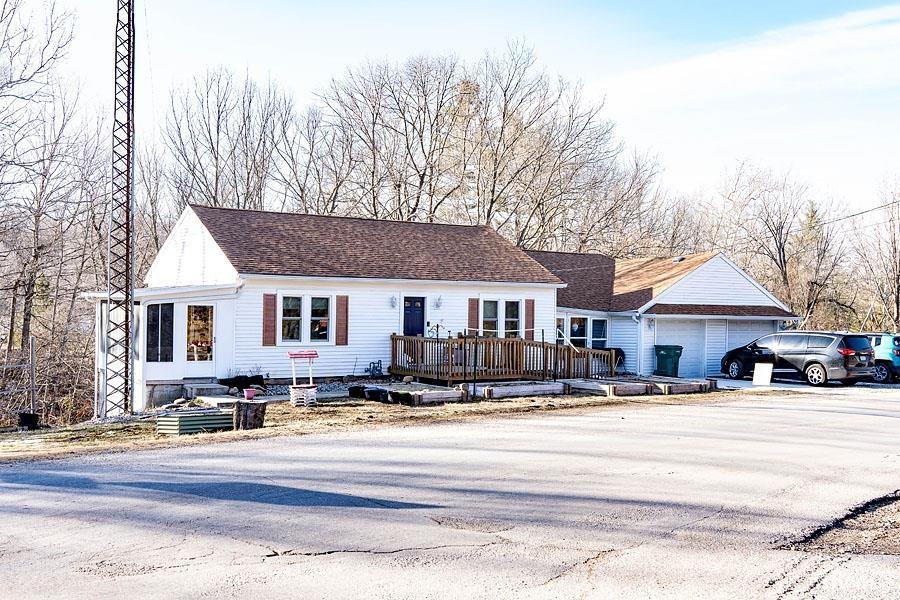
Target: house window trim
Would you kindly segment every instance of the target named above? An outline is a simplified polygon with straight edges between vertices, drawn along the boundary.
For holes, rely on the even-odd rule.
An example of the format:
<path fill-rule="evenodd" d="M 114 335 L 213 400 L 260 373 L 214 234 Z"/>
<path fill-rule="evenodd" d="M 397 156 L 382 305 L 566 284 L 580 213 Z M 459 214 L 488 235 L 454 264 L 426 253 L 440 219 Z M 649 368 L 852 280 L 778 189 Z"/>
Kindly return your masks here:
<path fill-rule="evenodd" d="M 144 305 L 144 320 L 147 325 L 145 328 L 144 352 L 145 360 L 148 364 L 173 364 L 175 361 L 175 303 L 170 301 L 161 301 L 149 303 Z M 171 324 L 172 328 L 171 335 L 171 356 L 169 360 L 150 360 L 148 351 L 149 337 L 149 311 L 151 307 L 160 307 L 164 305 L 172 305 L 172 313 Z M 161 347 L 160 343 L 162 330 L 161 307 L 160 310 L 157 335 L 157 358 L 160 354 L 159 351 Z"/>
<path fill-rule="evenodd" d="M 591 317 L 589 320 L 590 335 L 587 337 L 590 344 L 588 347 L 593 349 L 593 342 L 596 340 L 603 340 L 604 344 L 603 349 L 608 349 L 609 345 L 609 319 L 605 317 Z M 606 323 L 605 332 L 605 336 L 602 338 L 593 338 L 593 325 L 595 321 L 603 321 Z"/>
<path fill-rule="evenodd" d="M 276 291 L 276 345 L 284 347 L 312 346 L 336 346 L 336 297 L 340 294 L 336 293 L 304 290 L 285 289 Z M 301 298 L 300 340 L 286 340 L 282 339 L 283 300 L 284 296 Z M 310 335 L 309 326 L 311 322 L 311 300 L 313 298 L 329 298 L 329 323 L 328 340 L 312 340 Z"/>
<path fill-rule="evenodd" d="M 565 332 L 568 342 L 577 348 L 583 348 L 587 349 L 591 347 L 587 344 L 591 341 L 590 335 L 588 331 L 591 325 L 591 316 L 584 314 L 577 314 L 573 313 L 566 316 L 566 328 Z M 577 346 L 573 341 L 571 334 L 571 318 L 581 319 L 584 319 L 586 323 L 585 328 L 585 334 L 583 338 L 582 337 L 574 338 L 579 340 L 584 339 L 586 344 L 583 346 Z"/>
<path fill-rule="evenodd" d="M 307 304 L 306 297 L 300 293 L 283 292 L 278 294 L 276 307 L 277 315 L 277 338 L 280 345 L 299 345 L 303 343 L 304 312 Z M 289 339 L 287 340 L 283 339 L 283 300 L 285 297 L 300 298 L 300 315 L 295 319 L 298 321 L 299 339 L 295 340 Z"/>
<path fill-rule="evenodd" d="M 525 298 L 517 296 L 503 296 L 487 295 L 479 298 L 479 335 L 485 337 L 484 320 L 484 303 L 497 301 L 497 326 L 496 339 L 513 339 L 511 338 L 506 338 L 506 302 L 517 302 L 519 306 L 518 328 L 517 337 L 524 339 L 524 314 Z"/>

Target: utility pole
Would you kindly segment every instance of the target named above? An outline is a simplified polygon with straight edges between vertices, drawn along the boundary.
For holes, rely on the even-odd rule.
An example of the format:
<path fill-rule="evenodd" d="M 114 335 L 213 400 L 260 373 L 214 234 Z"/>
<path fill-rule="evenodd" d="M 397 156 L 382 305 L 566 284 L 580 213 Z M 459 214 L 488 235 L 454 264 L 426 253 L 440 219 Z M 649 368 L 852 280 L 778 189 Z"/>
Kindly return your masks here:
<path fill-rule="evenodd" d="M 134 0 L 117 0 L 117 13 L 115 35 L 114 96 L 114 117 L 112 133 L 112 173 L 108 239 L 107 306 L 103 319 L 105 338 L 104 361 L 104 385 L 98 396 L 97 416 L 102 417 L 130 413 L 132 409 L 133 377 L 133 355 L 132 350 L 134 255 L 133 240 L 134 112 Z"/>

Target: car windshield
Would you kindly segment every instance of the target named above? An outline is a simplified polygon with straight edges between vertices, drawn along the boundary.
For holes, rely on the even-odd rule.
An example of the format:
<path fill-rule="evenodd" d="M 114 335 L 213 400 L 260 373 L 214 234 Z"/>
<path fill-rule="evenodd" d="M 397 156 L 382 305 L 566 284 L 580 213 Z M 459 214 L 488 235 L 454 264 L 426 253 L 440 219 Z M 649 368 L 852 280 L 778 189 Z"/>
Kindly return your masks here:
<path fill-rule="evenodd" d="M 858 351 L 868 351 L 872 349 L 869 339 L 863 336 L 846 336 L 844 339 L 844 344 L 846 348 Z"/>

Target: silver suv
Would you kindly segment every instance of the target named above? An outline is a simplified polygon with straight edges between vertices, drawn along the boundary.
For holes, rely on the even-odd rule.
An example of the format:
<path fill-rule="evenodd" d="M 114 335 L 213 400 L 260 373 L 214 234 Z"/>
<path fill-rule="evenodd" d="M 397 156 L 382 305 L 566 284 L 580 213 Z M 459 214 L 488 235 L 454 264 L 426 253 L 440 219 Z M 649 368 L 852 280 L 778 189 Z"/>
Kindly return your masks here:
<path fill-rule="evenodd" d="M 739 378 L 752 373 L 755 363 L 774 363 L 775 372 L 788 370 L 802 373 L 810 385 L 822 385 L 832 379 L 851 386 L 861 380 L 871 378 L 874 372 L 874 353 L 869 340 L 865 335 L 834 332 L 802 331 L 786 331 L 764 336 L 745 346 L 731 350 L 722 358 L 722 372 L 732 378 Z"/>

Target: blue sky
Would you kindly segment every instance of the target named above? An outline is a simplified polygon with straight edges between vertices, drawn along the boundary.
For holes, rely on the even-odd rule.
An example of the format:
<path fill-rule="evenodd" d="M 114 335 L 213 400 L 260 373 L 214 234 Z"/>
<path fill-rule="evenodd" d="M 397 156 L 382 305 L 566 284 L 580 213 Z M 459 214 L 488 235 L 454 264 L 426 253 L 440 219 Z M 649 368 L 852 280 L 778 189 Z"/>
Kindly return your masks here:
<path fill-rule="evenodd" d="M 145 136 L 162 121 L 171 85 L 188 81 L 192 74 L 219 65 L 278 80 L 304 103 L 333 76 L 364 60 L 400 60 L 414 54 L 451 52 L 463 59 L 474 59 L 516 37 L 532 44 L 545 69 L 582 82 L 591 98 L 606 101 L 606 115 L 618 123 L 619 132 L 631 147 L 658 157 L 664 168 L 664 184 L 678 193 L 712 193 L 726 171 L 742 159 L 792 174 L 809 183 L 817 195 L 863 206 L 875 205 L 884 178 L 900 176 L 900 3 L 824 0 L 765 0 L 735 2 L 642 0 L 489 2 L 468 0 L 434 3 L 407 0 L 306 2 L 283 0 L 138 0 L 138 133 Z M 71 77 L 83 82 L 85 102 L 106 109 L 111 91 L 113 0 L 59 0 L 78 15 L 78 34 L 69 59 Z"/>

